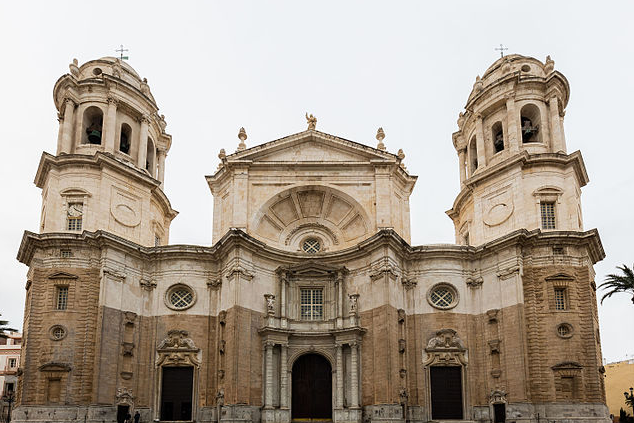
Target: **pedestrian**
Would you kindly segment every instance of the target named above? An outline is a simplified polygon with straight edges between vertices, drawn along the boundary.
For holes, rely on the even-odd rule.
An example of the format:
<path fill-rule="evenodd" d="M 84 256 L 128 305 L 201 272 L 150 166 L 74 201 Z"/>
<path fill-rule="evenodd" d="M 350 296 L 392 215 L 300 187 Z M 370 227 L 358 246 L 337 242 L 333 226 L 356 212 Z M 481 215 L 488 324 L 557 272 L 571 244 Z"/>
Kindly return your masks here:
<path fill-rule="evenodd" d="M 128 413 L 126 414 L 125 423 L 132 423 L 132 417 L 130 413 Z"/>
<path fill-rule="evenodd" d="M 139 411 L 136 411 L 134 417 L 134 423 L 139 423 L 140 419 L 140 415 Z"/>

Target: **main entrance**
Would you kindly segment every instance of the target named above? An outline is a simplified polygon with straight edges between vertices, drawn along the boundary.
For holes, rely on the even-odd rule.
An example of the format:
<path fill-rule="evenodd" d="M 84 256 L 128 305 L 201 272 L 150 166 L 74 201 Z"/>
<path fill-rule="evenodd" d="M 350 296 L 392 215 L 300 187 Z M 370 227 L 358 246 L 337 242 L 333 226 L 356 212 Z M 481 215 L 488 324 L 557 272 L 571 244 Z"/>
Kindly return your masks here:
<path fill-rule="evenodd" d="M 188 421 L 192 420 L 192 405 L 193 383 L 193 367 L 162 367 L 162 383 L 161 396 L 160 421 Z"/>
<path fill-rule="evenodd" d="M 457 366 L 430 366 L 431 392 L 431 403 L 432 419 L 462 419 L 463 415 L 462 392 L 461 367 Z"/>
<path fill-rule="evenodd" d="M 332 369 L 327 359 L 320 355 L 316 354 L 307 354 L 298 358 L 295 362 L 292 369 L 292 418 L 300 420 L 317 419 L 332 419 Z"/>

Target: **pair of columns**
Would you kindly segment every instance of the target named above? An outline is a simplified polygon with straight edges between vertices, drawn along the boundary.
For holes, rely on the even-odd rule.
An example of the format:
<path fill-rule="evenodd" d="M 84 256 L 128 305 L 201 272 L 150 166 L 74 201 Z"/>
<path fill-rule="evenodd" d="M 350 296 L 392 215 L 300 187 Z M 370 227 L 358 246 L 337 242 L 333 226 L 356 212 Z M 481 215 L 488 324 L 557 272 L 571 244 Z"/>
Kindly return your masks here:
<path fill-rule="evenodd" d="M 273 409 L 273 349 L 276 344 L 273 342 L 265 342 L 265 392 L 264 405 L 266 409 Z M 359 407 L 359 374 L 358 370 L 359 364 L 358 344 L 355 342 L 348 343 L 351 350 L 351 394 L 349 408 L 355 409 Z M 280 361 L 280 408 L 285 409 L 289 407 L 288 400 L 289 396 L 288 387 L 288 346 L 285 344 L 280 344 L 281 348 Z M 336 388 L 335 407 L 338 409 L 343 409 L 344 390 L 343 359 L 343 344 L 336 344 Z"/>

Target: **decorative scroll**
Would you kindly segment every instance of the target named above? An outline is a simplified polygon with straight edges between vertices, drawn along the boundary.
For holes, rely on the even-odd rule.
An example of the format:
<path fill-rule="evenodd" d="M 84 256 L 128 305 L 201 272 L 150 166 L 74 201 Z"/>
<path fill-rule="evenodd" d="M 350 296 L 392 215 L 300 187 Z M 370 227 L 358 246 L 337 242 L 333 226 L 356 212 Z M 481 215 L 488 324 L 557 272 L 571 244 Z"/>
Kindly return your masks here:
<path fill-rule="evenodd" d="M 195 346 L 193 341 L 188 336 L 188 332 L 184 330 L 170 330 L 167 337 L 159 345 L 157 349 L 158 357 L 156 366 L 168 365 L 177 366 L 194 366 L 198 367 L 200 363 L 197 356 L 200 349 Z"/>
<path fill-rule="evenodd" d="M 445 366 L 459 366 L 467 364 L 466 349 L 462 340 L 457 336 L 457 332 L 452 329 L 442 329 L 436 332 L 436 336 L 430 339 L 425 349 L 424 366 L 436 365 Z"/>

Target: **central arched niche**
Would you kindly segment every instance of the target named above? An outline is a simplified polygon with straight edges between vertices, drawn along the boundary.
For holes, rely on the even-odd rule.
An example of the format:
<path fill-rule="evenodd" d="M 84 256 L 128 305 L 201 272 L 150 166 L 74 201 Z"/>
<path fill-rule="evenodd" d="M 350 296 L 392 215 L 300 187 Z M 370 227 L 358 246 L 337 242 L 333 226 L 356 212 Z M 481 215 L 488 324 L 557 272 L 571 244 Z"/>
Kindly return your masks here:
<path fill-rule="evenodd" d="M 322 247 L 319 251 L 330 251 L 347 247 L 369 236 L 373 231 L 374 227 L 366 212 L 360 204 L 349 195 L 333 187 L 318 185 L 305 185 L 286 189 L 272 197 L 266 202 L 255 215 L 251 223 L 254 233 L 268 243 L 287 250 L 300 251 L 304 241 L 309 238 L 315 238 L 320 241 Z"/>

